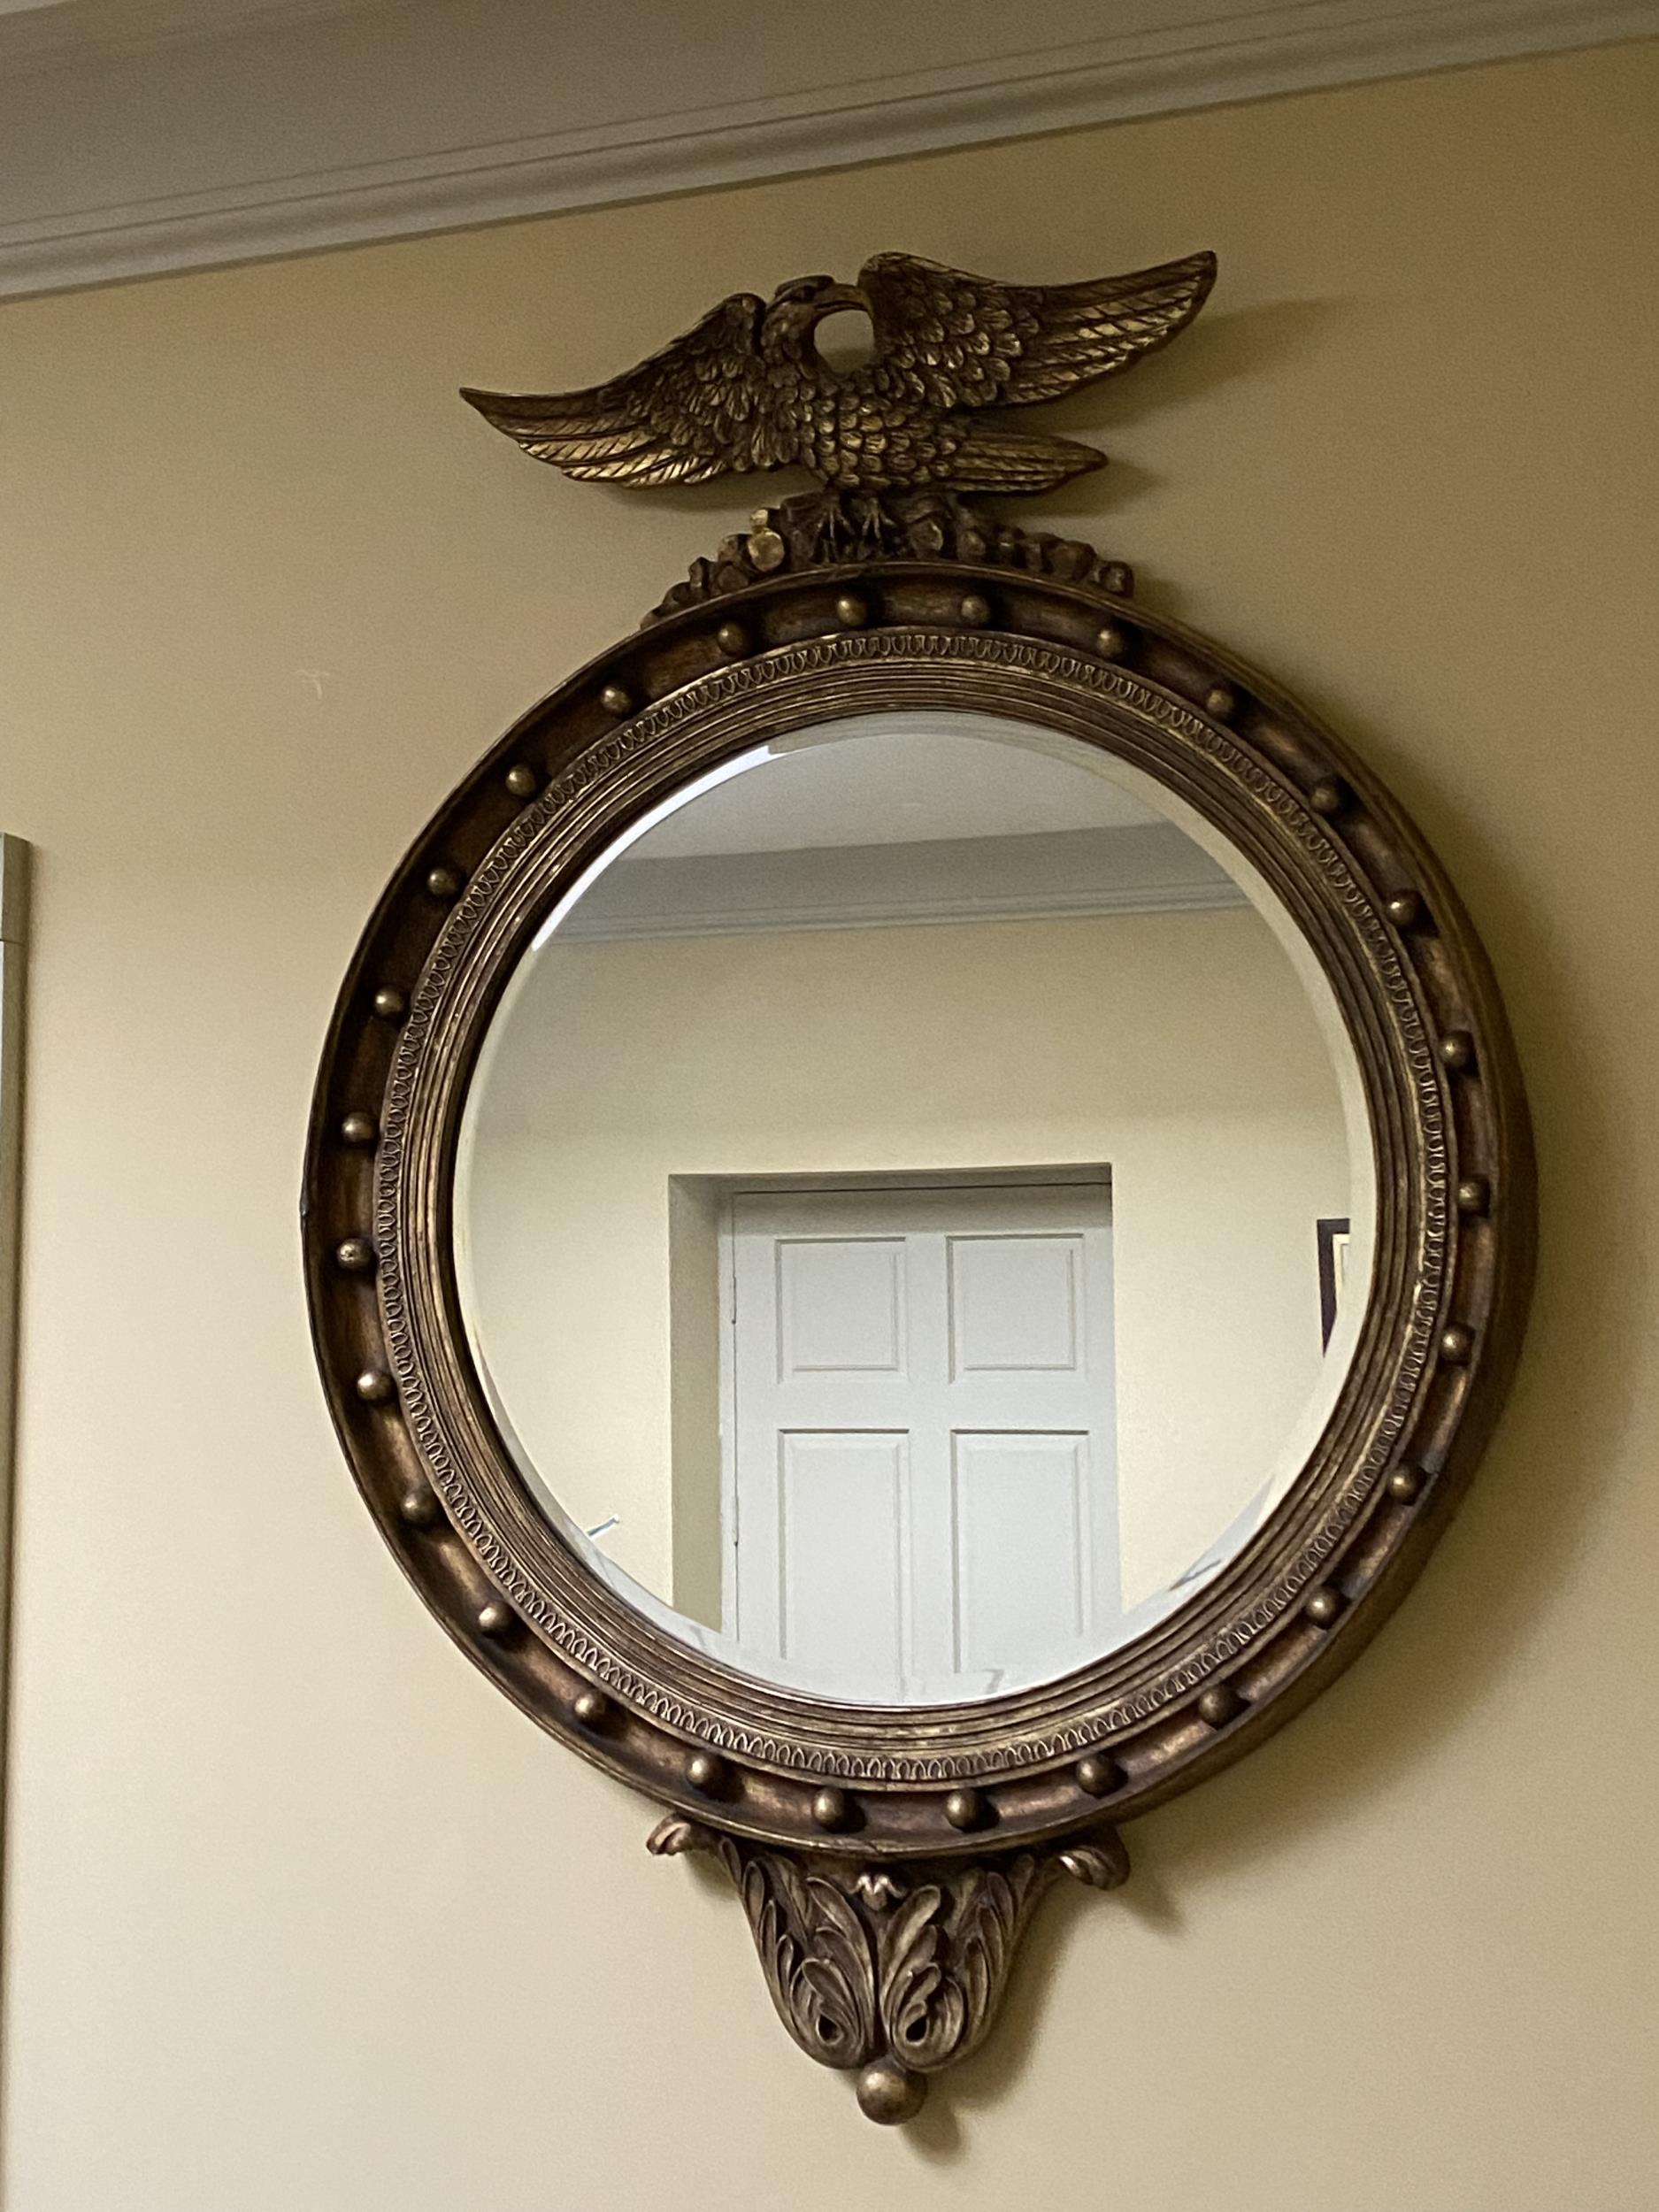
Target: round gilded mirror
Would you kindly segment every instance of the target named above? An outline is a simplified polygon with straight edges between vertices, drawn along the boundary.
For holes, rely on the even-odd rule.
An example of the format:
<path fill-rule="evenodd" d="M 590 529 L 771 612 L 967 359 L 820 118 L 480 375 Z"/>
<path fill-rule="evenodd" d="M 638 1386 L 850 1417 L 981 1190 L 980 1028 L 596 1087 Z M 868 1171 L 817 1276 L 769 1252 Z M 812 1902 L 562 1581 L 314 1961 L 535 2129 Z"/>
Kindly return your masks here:
<path fill-rule="evenodd" d="M 409 1575 L 480 1665 L 541 1724 L 676 1812 L 664 1849 L 718 1835 L 872 1862 L 1050 1845 L 1185 1788 L 1286 1719 L 1359 1648 L 1417 1570 L 1465 1480 L 1512 1362 L 1531 1246 L 1525 1125 L 1499 1004 L 1456 898 L 1409 822 L 1326 732 L 1241 664 L 1075 572 L 1085 551 L 1012 540 L 1006 570 L 902 555 L 827 574 L 770 527 L 742 542 L 760 572 L 698 572 L 652 622 L 562 686 L 503 737 L 421 834 L 365 932 L 326 1049 L 308 1167 L 306 1236 L 316 1340 L 338 1423 L 365 1494 Z"/>
<path fill-rule="evenodd" d="M 1295 1712 L 1363 1647 L 1421 1565 L 1471 1472 L 1515 1357 L 1531 1263 L 1532 1195 L 1525 1115 L 1496 992 L 1452 888 L 1409 819 L 1336 739 L 1237 658 L 1140 605 L 1124 564 L 974 511 L 950 482 L 1019 487 L 1077 451 L 871 423 L 831 411 L 803 449 L 831 488 L 764 511 L 506 733 L 424 829 L 372 916 L 342 991 L 324 1056 L 307 1159 L 305 1235 L 314 1335 L 335 1419 L 365 1499 L 405 1571 L 454 1638 L 523 1710 L 663 1809 L 649 1849 L 713 1853 L 738 1887 L 777 2011 L 803 2050 L 856 2078 L 864 2111 L 896 2122 L 984 2035 L 1027 1916 L 1056 1879 L 1112 1889 L 1129 1871 L 1118 1824 L 1214 1771 Z M 541 459 L 653 481 L 749 463 L 726 449 L 760 410 L 803 435 L 800 346 L 847 288 L 814 278 L 725 303 L 680 347 L 587 396 L 472 399 Z M 1123 365 L 1195 312 L 1214 269 L 1207 255 L 1082 288 L 1012 289 L 890 255 L 865 271 L 888 313 L 915 311 L 926 373 L 1031 345 L 1052 313 L 1060 364 Z M 753 389 L 709 365 L 764 324 Z"/>
<path fill-rule="evenodd" d="M 1310 1457 L 1354 1363 L 1378 1219 L 1372 1141 L 1359 1067 L 1332 988 L 1300 926 L 1239 849 L 1158 780 L 1097 746 L 1027 721 L 956 709 L 901 709 L 808 722 L 690 775 L 629 821 L 550 901 L 508 977 L 465 1096 L 451 1214 L 460 1317 L 495 1426 L 539 1514 L 620 1598 L 682 1644 L 772 1685 L 863 1705 L 953 1704 L 1025 1690 L 1073 1673 L 1157 1629 L 1248 1550 Z"/>

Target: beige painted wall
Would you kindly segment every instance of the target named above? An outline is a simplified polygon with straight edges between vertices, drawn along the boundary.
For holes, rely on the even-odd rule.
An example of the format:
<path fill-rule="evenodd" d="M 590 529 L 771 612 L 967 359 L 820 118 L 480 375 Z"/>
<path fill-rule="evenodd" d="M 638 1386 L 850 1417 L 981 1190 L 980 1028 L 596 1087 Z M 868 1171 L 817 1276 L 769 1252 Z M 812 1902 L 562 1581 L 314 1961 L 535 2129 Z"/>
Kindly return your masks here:
<path fill-rule="evenodd" d="M 1654 928 L 1655 137 L 1659 51 L 1640 47 L 1153 122 L 802 182 L 6 308 L 0 438 L 0 821 L 39 844 L 8 1909 L 9 2212 L 940 2212 L 1121 2203 L 1142 2212 L 1653 2212 L 1654 1549 L 1659 1520 Z M 1543 1179 L 1543 1265 L 1526 1364 L 1475 1494 L 1402 1615 L 1343 1682 L 1257 1757 L 1137 1826 L 1133 1885 L 1048 1907 L 999 2037 L 910 2136 L 874 2131 L 775 2024 L 730 1897 L 641 1851 L 645 1809 L 541 1738 L 423 1617 L 352 1494 L 310 1371 L 293 1217 L 307 1097 L 319 1039 L 355 933 L 399 849 L 505 720 L 719 538 L 748 495 L 613 496 L 533 468 L 449 396 L 455 382 L 573 381 L 635 358 L 719 293 L 895 244 L 1018 276 L 1053 279 L 1211 243 L 1225 272 L 1212 310 L 1181 349 L 1059 419 L 1106 426 L 1118 465 L 1045 510 L 1139 563 L 1148 597 L 1266 661 L 1337 720 L 1416 811 L 1460 880 L 1502 973 L 1532 1092 Z"/>
<path fill-rule="evenodd" d="M 503 1025 L 476 1117 L 463 1220 L 479 1341 L 518 1440 L 580 1527 L 621 1517 L 600 1548 L 664 1599 L 673 1594 L 668 1212 L 670 1177 L 846 1173 L 1102 1163 L 1111 1169 L 1120 1558 L 1126 1605 L 1154 1596 L 1217 1540 L 1271 1476 L 1321 1379 L 1315 1221 L 1352 1208 L 1342 1107 L 1324 1038 L 1298 976 L 1262 917 L 1243 909 L 1071 919 L 546 946 Z"/>

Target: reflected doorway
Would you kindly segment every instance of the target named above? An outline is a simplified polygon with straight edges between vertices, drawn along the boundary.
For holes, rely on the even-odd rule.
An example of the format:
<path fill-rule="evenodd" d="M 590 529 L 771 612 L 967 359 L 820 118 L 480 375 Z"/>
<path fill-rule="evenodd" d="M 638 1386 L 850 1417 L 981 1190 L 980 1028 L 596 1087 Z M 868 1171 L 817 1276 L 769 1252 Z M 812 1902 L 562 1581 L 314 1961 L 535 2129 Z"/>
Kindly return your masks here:
<path fill-rule="evenodd" d="M 1062 1664 L 1083 1640 L 1113 1635 L 1123 1610 L 1118 1561 L 1110 1178 L 1101 1168 L 771 1180 L 698 1179 L 670 1209 L 677 1416 L 675 1604 L 768 1659 L 810 1671 L 856 1648 L 865 1695 L 884 1702 L 997 1692 L 1008 1654 Z M 709 1451 L 710 1413 L 718 1418 L 718 1450 Z"/>

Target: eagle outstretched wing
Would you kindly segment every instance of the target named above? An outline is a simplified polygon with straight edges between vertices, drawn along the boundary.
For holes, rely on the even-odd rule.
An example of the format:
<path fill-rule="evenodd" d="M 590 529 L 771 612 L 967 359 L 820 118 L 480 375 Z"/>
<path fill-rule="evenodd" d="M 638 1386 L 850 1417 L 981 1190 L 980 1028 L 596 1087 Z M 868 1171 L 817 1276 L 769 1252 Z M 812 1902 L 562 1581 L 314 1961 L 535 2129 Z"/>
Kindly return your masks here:
<path fill-rule="evenodd" d="M 1216 278 L 1216 257 L 1205 252 L 1130 273 L 1070 285 L 1045 287 L 1006 285 L 907 255 L 888 252 L 872 258 L 859 273 L 859 288 L 869 303 L 876 343 L 872 379 L 888 392 L 906 391 L 940 409 L 981 409 L 1049 401 L 1094 380 L 1124 370 L 1179 334 L 1200 310 Z"/>
<path fill-rule="evenodd" d="M 701 482 L 735 469 L 774 466 L 794 456 L 766 407 L 767 389 L 757 339 L 764 303 L 744 292 L 726 297 L 688 332 L 628 372 L 595 388 L 562 395 L 518 397 L 465 388 L 461 395 L 495 426 L 517 441 L 533 457 L 556 465 L 571 476 L 645 486 Z"/>

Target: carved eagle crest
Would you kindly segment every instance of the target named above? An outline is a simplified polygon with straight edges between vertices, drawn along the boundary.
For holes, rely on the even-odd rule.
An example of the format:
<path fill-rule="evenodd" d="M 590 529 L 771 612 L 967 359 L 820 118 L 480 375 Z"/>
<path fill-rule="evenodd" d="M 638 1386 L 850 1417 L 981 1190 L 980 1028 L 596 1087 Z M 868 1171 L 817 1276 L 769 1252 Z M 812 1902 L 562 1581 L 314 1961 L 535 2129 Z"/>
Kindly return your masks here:
<path fill-rule="evenodd" d="M 1045 402 L 1125 369 L 1172 340 L 1197 314 L 1215 281 L 1216 257 L 1206 252 L 1130 273 L 1057 287 L 1009 286 L 904 254 L 881 254 L 866 262 L 855 286 L 813 275 L 782 284 L 767 303 L 750 292 L 729 296 L 684 335 L 626 373 L 588 389 L 556 396 L 511 396 L 467 388 L 461 396 L 528 453 L 577 477 L 644 486 L 701 482 L 728 472 L 802 465 L 833 491 L 1041 492 L 1104 462 L 1104 455 L 1079 442 L 983 419 L 987 411 Z M 838 370 L 818 354 L 813 334 L 823 318 L 849 308 L 865 312 L 873 328 L 874 356 L 861 366 Z"/>

